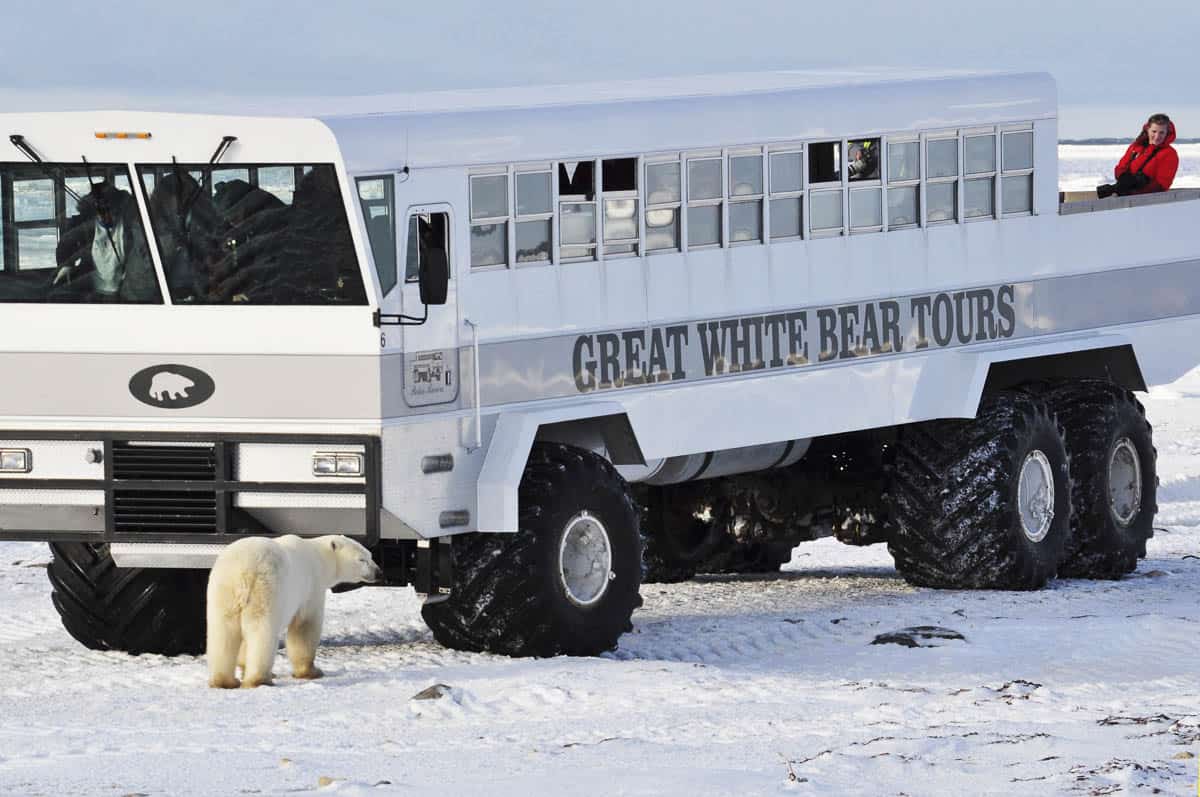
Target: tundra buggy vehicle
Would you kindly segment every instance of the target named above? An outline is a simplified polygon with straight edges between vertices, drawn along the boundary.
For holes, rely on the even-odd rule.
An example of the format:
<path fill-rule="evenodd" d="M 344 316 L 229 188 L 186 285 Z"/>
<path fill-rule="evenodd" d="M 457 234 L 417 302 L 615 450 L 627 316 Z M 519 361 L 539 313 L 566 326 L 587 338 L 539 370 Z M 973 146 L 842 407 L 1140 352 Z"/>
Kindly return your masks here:
<path fill-rule="evenodd" d="M 0 539 L 49 541 L 53 600 L 69 633 L 89 647 L 176 655 L 203 649 L 205 572 L 222 546 L 244 535 L 348 533 L 372 549 L 390 585 L 414 584 L 435 639 L 451 647 L 516 655 L 591 654 L 613 648 L 630 625 L 643 579 L 676 580 L 704 571 L 776 570 L 796 542 L 832 533 L 851 543 L 885 541 L 908 582 L 937 588 L 1037 589 L 1054 577 L 1115 578 L 1134 569 L 1152 529 L 1157 481 L 1151 431 L 1133 391 L 1176 379 L 1200 360 L 1200 191 L 1176 191 L 1131 199 L 1061 202 L 1057 187 L 1056 85 L 1047 74 L 873 78 L 794 74 L 496 94 L 467 105 L 441 94 L 415 98 L 408 109 L 304 119 L 119 112 L 0 114 L 8 155 L 0 160 Z"/>

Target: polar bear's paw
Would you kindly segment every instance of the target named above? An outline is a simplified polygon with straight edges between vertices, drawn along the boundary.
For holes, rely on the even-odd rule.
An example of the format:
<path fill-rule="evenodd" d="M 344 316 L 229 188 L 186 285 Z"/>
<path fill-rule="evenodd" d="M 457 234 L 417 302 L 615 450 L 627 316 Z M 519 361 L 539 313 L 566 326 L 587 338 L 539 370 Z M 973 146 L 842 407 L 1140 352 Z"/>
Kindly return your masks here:
<path fill-rule="evenodd" d="M 250 688 L 255 688 L 261 686 L 274 686 L 274 678 L 273 674 L 260 677 L 253 676 L 244 678 L 241 684 L 241 688 L 245 689 Z"/>
<path fill-rule="evenodd" d="M 223 675 L 214 675 L 209 681 L 210 688 L 225 689 L 235 689 L 240 687 L 241 683 L 236 677 Z"/>
<path fill-rule="evenodd" d="M 294 670 L 293 677 L 299 679 L 310 680 L 324 677 L 324 672 L 319 668 L 314 665 L 310 665 L 306 667 Z"/>

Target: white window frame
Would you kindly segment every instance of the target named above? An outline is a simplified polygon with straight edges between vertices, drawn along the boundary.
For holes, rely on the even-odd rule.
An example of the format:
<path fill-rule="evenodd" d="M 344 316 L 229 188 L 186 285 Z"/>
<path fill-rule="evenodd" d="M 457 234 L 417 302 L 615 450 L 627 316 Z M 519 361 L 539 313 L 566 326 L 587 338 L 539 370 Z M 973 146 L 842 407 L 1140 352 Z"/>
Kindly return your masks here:
<path fill-rule="evenodd" d="M 518 164 L 510 168 L 510 178 L 511 192 L 510 203 L 512 222 L 512 230 L 510 246 L 510 261 L 515 268 L 525 268 L 552 265 L 556 263 L 557 245 L 557 232 L 555 206 L 557 191 L 557 172 L 555 163 L 539 162 Z M 517 261 L 517 227 L 521 222 L 550 221 L 551 232 L 550 239 L 550 253 L 548 259 L 521 262 Z M 548 173 L 550 180 L 550 212 L 528 214 L 520 214 L 518 207 L 518 176 L 523 175 Z"/>
<path fill-rule="evenodd" d="M 764 184 L 768 197 L 764 207 L 764 238 L 767 246 L 774 242 L 785 242 L 806 239 L 805 226 L 807 222 L 805 202 L 805 183 L 807 172 L 806 151 L 802 143 L 768 146 L 764 159 L 765 163 Z M 793 200 L 798 200 L 800 214 L 798 235 L 793 236 L 773 237 L 770 225 L 770 203 L 776 200 Z M 798 155 L 800 162 L 800 181 L 799 190 L 791 191 L 775 191 L 771 181 L 770 161 L 774 155 Z"/>
<path fill-rule="evenodd" d="M 727 221 L 725 209 L 725 198 L 728 182 L 726 150 L 706 150 L 687 153 L 683 160 L 684 164 L 682 178 L 685 203 L 687 210 L 684 214 L 685 218 L 682 231 L 684 251 L 697 251 L 722 248 L 727 245 L 728 238 Z M 721 185 L 716 197 L 694 200 L 690 197 L 690 163 L 698 161 L 716 161 L 720 169 Z M 690 233 L 686 219 L 692 207 L 714 207 L 718 209 L 718 231 L 719 240 L 715 243 L 692 245 L 689 239 Z"/>
<path fill-rule="evenodd" d="M 642 155 L 640 167 L 639 193 L 643 201 L 640 216 L 640 227 L 641 237 L 639 251 L 647 256 L 674 253 L 685 251 L 686 242 L 684 224 L 685 170 L 684 162 L 679 152 L 670 154 Z M 650 204 L 649 199 L 649 188 L 648 171 L 652 166 L 675 163 L 679 168 L 679 201 Z M 674 247 L 648 249 L 646 245 L 647 237 L 647 228 L 646 217 L 651 211 L 675 209 L 678 238 Z"/>
<path fill-rule="evenodd" d="M 998 214 L 1000 218 L 1007 218 L 1037 215 L 1036 198 L 1036 185 L 1034 175 L 1036 163 L 1036 132 L 1031 122 L 1026 124 L 1004 126 L 998 131 L 999 151 L 999 157 L 998 164 L 1000 171 L 998 182 Z M 1032 139 L 1031 144 L 1033 151 L 1032 164 L 1030 168 L 1014 169 L 1006 169 L 1003 160 L 1004 147 L 1003 142 L 1005 136 L 1028 133 Z M 1002 185 L 1004 177 L 1023 177 L 1028 176 L 1031 184 L 1030 210 L 1025 211 L 1006 212 L 1002 205 L 1003 194 Z"/>
<path fill-rule="evenodd" d="M 515 247 L 513 231 L 510 222 L 514 209 L 513 204 L 513 182 L 511 166 L 471 169 L 468 174 L 468 202 L 467 223 L 468 245 L 467 258 L 470 271 L 482 271 L 508 269 L 513 262 L 513 254 Z M 470 239 L 476 226 L 483 226 L 490 224 L 503 224 L 506 236 L 506 262 L 497 264 L 475 265 L 471 254 Z M 507 181 L 506 192 L 507 214 L 503 216 L 495 216 L 476 219 L 473 212 L 473 201 L 474 197 L 473 186 L 477 178 L 505 176 Z M 407 236 L 407 226 L 405 226 L 405 236 Z"/>
<path fill-rule="evenodd" d="M 963 217 L 963 193 L 961 184 L 963 168 L 962 142 L 956 131 L 933 131 L 922 134 L 922 175 L 921 182 L 923 189 L 921 194 L 923 226 L 929 227 L 956 224 L 960 223 Z M 931 142 L 952 141 L 956 142 L 957 162 L 956 173 L 950 176 L 930 177 L 928 148 Z M 954 184 L 955 193 L 954 212 L 956 216 L 952 219 L 929 220 L 929 206 L 927 199 L 928 186 L 933 185 L 949 184 Z"/>
<path fill-rule="evenodd" d="M 766 217 L 767 206 L 766 202 L 767 188 L 767 148 L 763 146 L 734 148 L 727 150 L 725 157 L 725 167 L 727 175 L 725 182 L 725 193 L 727 201 L 727 208 L 725 214 L 729 221 L 725 236 L 730 247 L 761 245 L 767 240 L 768 224 Z M 754 157 L 759 158 L 760 174 L 760 193 L 733 196 L 733 186 L 732 159 Z M 742 241 L 732 241 L 732 213 L 734 204 L 754 204 L 758 204 L 759 222 L 759 238 Z"/>
<path fill-rule="evenodd" d="M 962 219 L 964 223 L 971 223 L 999 218 L 1000 198 L 1000 182 L 998 178 L 1001 153 L 1000 149 L 1001 139 L 995 127 L 965 128 L 960 133 L 960 171 L 962 175 L 962 184 L 960 190 L 962 197 L 963 214 Z M 965 160 L 967 140 L 973 138 L 988 137 L 993 137 L 993 159 L 992 170 L 967 173 Z M 967 217 L 965 208 L 967 183 L 989 179 L 992 181 L 992 202 L 991 213 Z"/>
<path fill-rule="evenodd" d="M 643 251 L 642 232 L 642 221 L 637 222 L 637 231 L 634 238 L 607 239 L 604 224 L 606 217 L 606 203 L 608 199 L 621 200 L 633 200 L 635 204 L 634 218 L 639 219 L 643 205 L 641 196 L 642 174 L 642 156 L 609 156 L 597 159 L 596 175 L 597 173 L 598 229 L 599 260 L 639 257 Z M 635 189 L 607 192 L 603 192 L 603 165 L 606 160 L 635 160 Z M 608 252 L 609 245 L 618 247 L 632 245 L 635 249 L 631 252 Z"/>
<path fill-rule="evenodd" d="M 881 145 L 881 178 L 884 184 L 884 194 L 883 201 L 885 230 L 890 231 L 924 227 L 924 211 L 921 184 L 924 173 L 922 153 L 924 146 L 920 135 L 902 134 L 895 136 L 885 136 Z M 917 170 L 917 177 L 892 181 L 888 171 L 890 167 L 890 146 L 916 143 L 918 149 Z M 911 223 L 896 225 L 892 224 L 890 216 L 888 197 L 892 189 L 903 189 L 908 190 L 916 188 L 916 220 Z"/>
<path fill-rule="evenodd" d="M 573 159 L 567 158 L 554 161 L 554 174 L 557 176 L 560 165 L 573 162 L 579 164 L 590 162 L 593 164 L 593 191 L 591 200 L 583 199 L 585 195 L 577 194 L 564 195 L 559 192 L 556 178 L 554 199 L 559 231 L 562 226 L 562 209 L 564 205 L 592 205 L 594 224 L 593 229 L 595 242 L 591 244 L 569 244 L 562 241 L 561 234 L 557 234 L 557 263 L 592 262 L 603 259 L 601 250 L 602 246 L 603 221 L 600 215 L 599 201 L 601 182 L 601 158 L 583 158 Z M 590 254 L 567 257 L 563 251 L 565 247 L 590 250 Z"/>

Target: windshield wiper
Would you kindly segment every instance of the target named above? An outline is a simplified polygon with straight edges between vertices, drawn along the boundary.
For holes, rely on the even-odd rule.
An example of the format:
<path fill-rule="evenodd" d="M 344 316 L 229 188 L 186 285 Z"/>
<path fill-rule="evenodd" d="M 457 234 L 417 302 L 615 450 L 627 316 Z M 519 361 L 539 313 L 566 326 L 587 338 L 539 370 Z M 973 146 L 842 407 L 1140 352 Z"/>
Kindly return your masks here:
<path fill-rule="evenodd" d="M 224 155 L 232 144 L 238 140 L 236 136 L 225 135 L 221 140 L 208 162 L 209 167 L 216 165 Z M 189 197 L 179 208 L 179 213 L 181 221 L 187 214 L 204 189 L 202 174 L 202 179 Z M 176 156 L 172 156 L 172 162 L 177 184 L 181 189 L 182 181 Z"/>
<path fill-rule="evenodd" d="M 45 176 L 53 181 L 57 182 L 61 180 L 64 190 L 78 203 L 82 201 L 81 196 L 67 185 L 61 174 L 56 174 L 48 167 L 40 156 L 25 139 L 24 135 L 14 134 L 9 136 L 10 142 L 32 162 L 36 164 Z M 84 157 L 84 166 L 88 166 L 86 159 Z M 91 184 L 90 168 L 89 170 L 89 184 Z"/>

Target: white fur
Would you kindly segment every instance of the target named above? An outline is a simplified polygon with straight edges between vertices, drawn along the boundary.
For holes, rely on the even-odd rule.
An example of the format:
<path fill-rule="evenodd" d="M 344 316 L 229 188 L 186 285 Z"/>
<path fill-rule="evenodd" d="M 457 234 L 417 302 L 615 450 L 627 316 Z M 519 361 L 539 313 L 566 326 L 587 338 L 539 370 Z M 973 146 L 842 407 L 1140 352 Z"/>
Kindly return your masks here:
<path fill-rule="evenodd" d="M 210 674 L 209 686 L 217 688 L 253 687 L 272 682 L 272 669 L 279 637 L 287 629 L 286 650 L 296 678 L 317 678 L 323 674 L 313 663 L 320 638 L 327 590 L 337 584 L 375 581 L 381 574 L 369 551 L 357 542 L 339 534 L 307 539 L 290 535 L 277 538 L 247 537 L 228 545 L 215 560 L 207 586 L 207 656 Z M 241 683 L 236 677 L 235 667 L 240 665 L 243 670 Z"/>

